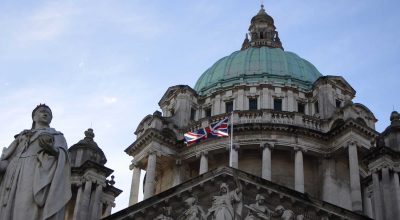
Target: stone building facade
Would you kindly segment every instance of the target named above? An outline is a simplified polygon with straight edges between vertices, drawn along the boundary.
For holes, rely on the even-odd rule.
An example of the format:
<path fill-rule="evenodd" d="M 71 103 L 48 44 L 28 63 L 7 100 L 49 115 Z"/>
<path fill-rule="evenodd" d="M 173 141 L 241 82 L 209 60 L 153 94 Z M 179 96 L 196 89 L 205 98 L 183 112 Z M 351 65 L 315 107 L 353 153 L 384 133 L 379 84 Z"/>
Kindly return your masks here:
<path fill-rule="evenodd" d="M 253 18 L 241 49 L 219 60 L 201 75 L 194 88 L 186 85 L 177 85 L 169 88 L 159 102 L 161 110 L 145 117 L 135 131 L 137 139 L 124 151 L 134 158 L 129 168 L 133 171 L 129 207 L 105 219 L 310 219 L 400 219 L 400 205 L 399 165 L 400 159 L 400 128 L 399 113 L 393 112 L 391 116 L 391 125 L 382 133 L 375 131 L 375 116 L 365 105 L 351 101 L 357 93 L 342 76 L 322 75 L 311 63 L 295 54 L 284 50 L 272 17 L 267 14 L 262 6 L 260 10 Z M 183 133 L 205 127 L 226 117 L 230 117 L 233 124 L 233 148 L 230 147 L 230 138 L 219 138 L 207 139 L 189 146 L 184 145 Z M 215 202 L 228 193 L 236 193 L 228 205 L 231 218 L 215 217 L 221 209 Z M 138 203 L 141 169 L 146 171 L 144 186 L 144 201 Z M 251 208 L 265 206 L 265 217 L 250 218 L 256 212 Z M 258 198 L 265 198 L 265 204 L 258 203 Z"/>

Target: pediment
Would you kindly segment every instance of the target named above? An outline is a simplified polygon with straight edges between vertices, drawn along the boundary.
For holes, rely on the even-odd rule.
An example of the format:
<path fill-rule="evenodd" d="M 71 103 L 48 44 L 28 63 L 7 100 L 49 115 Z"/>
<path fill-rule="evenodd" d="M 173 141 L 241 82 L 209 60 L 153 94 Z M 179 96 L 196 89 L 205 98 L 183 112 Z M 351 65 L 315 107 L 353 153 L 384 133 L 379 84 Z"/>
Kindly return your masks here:
<path fill-rule="evenodd" d="M 321 217 L 326 217 L 330 219 L 371 219 L 364 216 L 320 200 L 311 197 L 306 194 L 298 192 L 242 171 L 228 167 L 222 167 L 208 172 L 158 194 L 143 201 L 118 212 L 104 219 L 105 220 L 124 220 L 133 219 L 137 220 L 154 219 L 189 219 L 187 215 L 196 211 L 205 217 L 197 219 L 212 219 L 212 214 L 218 211 L 223 211 L 229 214 L 242 217 L 236 219 L 245 219 L 250 212 L 249 210 L 255 207 L 257 194 L 262 196 L 266 199 L 263 204 L 265 215 L 263 219 L 286 219 L 281 216 L 280 210 L 286 215 L 292 215 L 292 218 L 287 219 L 324 219 Z M 228 187 L 228 191 L 226 194 L 222 189 L 225 183 Z M 221 204 L 230 201 L 236 201 L 235 203 L 226 205 Z"/>

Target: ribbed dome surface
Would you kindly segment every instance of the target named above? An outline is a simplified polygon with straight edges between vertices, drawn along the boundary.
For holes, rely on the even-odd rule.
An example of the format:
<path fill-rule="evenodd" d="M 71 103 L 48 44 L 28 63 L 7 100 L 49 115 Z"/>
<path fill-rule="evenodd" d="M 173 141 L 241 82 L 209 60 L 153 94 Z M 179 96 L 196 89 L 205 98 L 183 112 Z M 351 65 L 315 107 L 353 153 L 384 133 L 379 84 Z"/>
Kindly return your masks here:
<path fill-rule="evenodd" d="M 232 54 L 221 59 L 204 72 L 198 80 L 194 88 L 200 95 L 205 95 L 213 89 L 221 87 L 228 87 L 236 84 L 245 83 L 260 83 L 287 84 L 296 85 L 301 89 L 307 90 L 311 88 L 313 82 L 322 75 L 312 64 L 294 53 L 285 51 L 280 48 L 261 47 L 259 48 L 250 47 L 250 48 L 232 53 Z"/>

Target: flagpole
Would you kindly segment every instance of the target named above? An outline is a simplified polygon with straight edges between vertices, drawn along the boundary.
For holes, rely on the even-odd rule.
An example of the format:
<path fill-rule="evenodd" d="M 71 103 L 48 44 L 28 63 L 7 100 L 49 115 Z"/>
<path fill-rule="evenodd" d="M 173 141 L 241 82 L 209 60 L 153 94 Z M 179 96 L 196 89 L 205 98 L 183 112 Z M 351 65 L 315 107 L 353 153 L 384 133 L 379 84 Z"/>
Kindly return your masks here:
<path fill-rule="evenodd" d="M 230 152 L 229 162 L 229 166 L 232 167 L 232 158 L 233 142 L 233 119 L 235 108 L 235 100 L 233 100 L 233 105 L 231 115 L 231 121 L 230 119 L 231 124 L 230 126 L 231 128 L 230 137 L 231 135 L 230 140 L 230 149 L 229 154 Z"/>

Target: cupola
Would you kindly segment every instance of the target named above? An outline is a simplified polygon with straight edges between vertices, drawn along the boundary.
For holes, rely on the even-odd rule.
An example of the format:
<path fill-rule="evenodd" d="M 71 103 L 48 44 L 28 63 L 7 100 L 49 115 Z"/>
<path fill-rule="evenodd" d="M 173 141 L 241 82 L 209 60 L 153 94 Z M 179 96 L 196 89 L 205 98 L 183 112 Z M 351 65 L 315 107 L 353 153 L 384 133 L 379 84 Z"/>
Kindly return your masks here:
<path fill-rule="evenodd" d="M 250 47 L 260 47 L 265 46 L 273 48 L 279 48 L 283 49 L 282 45 L 275 27 L 273 18 L 265 12 L 264 5 L 261 5 L 261 8 L 257 14 L 251 19 L 251 23 L 248 30 L 250 34 L 251 40 L 248 39 L 247 34 L 241 49 L 244 50 Z"/>
<path fill-rule="evenodd" d="M 88 160 L 103 165 L 107 162 L 107 160 L 103 151 L 99 148 L 97 144 L 94 140 L 95 135 L 93 131 L 94 130 L 90 128 L 84 132 L 85 136 L 84 139 L 80 140 L 80 141 L 69 148 L 69 152 L 71 157 L 71 163 L 73 167 L 78 167 Z"/>

